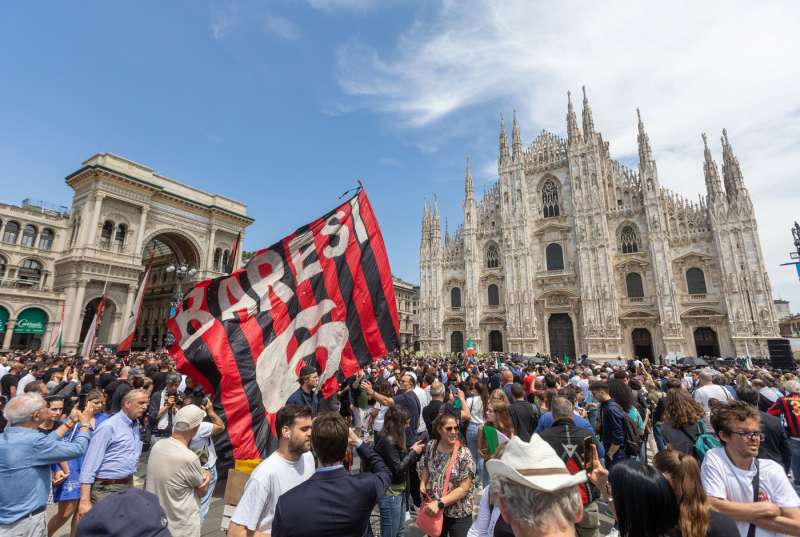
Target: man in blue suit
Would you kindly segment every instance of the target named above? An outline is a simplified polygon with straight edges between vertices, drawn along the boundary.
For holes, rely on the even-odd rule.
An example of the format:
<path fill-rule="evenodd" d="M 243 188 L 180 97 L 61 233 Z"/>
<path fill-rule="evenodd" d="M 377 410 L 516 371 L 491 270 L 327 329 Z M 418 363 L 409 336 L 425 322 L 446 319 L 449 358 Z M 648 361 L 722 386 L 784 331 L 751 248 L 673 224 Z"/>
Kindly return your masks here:
<path fill-rule="evenodd" d="M 362 537 L 368 534 L 370 515 L 378 500 L 388 488 L 391 478 L 391 473 L 379 455 L 348 428 L 346 421 L 337 413 L 325 413 L 318 416 L 313 423 L 311 437 L 312 446 L 318 457 L 320 466 L 310 479 L 283 494 L 278 500 L 272 526 L 271 537 L 325 537 Z M 365 472 L 351 475 L 343 466 L 349 439 L 361 458 Z"/>

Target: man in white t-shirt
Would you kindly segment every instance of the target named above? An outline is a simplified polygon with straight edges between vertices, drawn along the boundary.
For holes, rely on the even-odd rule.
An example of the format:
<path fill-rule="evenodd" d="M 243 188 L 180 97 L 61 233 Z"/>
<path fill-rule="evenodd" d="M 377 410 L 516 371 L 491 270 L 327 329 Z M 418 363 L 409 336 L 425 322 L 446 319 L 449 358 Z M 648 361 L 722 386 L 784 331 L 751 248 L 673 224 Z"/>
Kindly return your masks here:
<path fill-rule="evenodd" d="M 709 402 L 712 399 L 716 399 L 721 402 L 725 402 L 732 398 L 729 393 L 723 386 L 713 384 L 713 380 L 712 371 L 703 369 L 699 375 L 699 382 L 700 386 L 694 391 L 694 400 L 703 405 L 707 417 L 710 411 Z"/>
<path fill-rule="evenodd" d="M 202 468 L 210 473 L 211 477 L 207 492 L 204 496 L 200 498 L 200 523 L 202 527 L 210 506 L 218 476 L 217 477 L 216 465 L 217 457 L 215 449 L 213 437 L 217 436 L 225 430 L 225 423 L 214 410 L 213 405 L 210 400 L 206 397 L 204 408 L 208 417 L 211 421 L 203 421 L 200 425 L 197 432 L 189 444 L 189 449 L 197 453 L 201 460 Z"/>
<path fill-rule="evenodd" d="M 276 428 L 279 438 L 279 449 L 263 461 L 254 469 L 245 486 L 244 492 L 231 519 L 228 537 L 261 537 L 270 535 L 276 506 L 280 496 L 284 493 L 310 478 L 315 472 L 314 458 L 310 452 L 312 421 L 311 410 L 306 406 L 287 405 L 279 410 L 276 417 Z"/>
<path fill-rule="evenodd" d="M 702 465 L 701 479 L 712 508 L 736 520 L 741 537 L 747 537 L 750 525 L 755 525 L 755 537 L 777 537 L 787 534 L 800 535 L 800 500 L 781 466 L 773 461 L 766 459 L 757 459 L 761 438 L 760 417 L 757 409 L 742 401 L 731 401 L 715 408 L 711 418 L 712 424 L 724 446 L 707 451 Z M 758 474 L 758 501 L 754 502 L 754 483 Z"/>

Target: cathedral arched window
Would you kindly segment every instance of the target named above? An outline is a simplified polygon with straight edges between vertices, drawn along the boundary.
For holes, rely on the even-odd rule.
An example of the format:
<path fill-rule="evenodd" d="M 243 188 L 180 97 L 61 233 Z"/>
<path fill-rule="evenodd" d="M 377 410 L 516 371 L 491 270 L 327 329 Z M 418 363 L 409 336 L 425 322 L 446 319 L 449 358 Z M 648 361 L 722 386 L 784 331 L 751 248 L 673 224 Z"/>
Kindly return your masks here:
<path fill-rule="evenodd" d="M 452 287 L 450 295 L 451 295 L 451 308 L 461 308 L 461 293 L 460 288 L 456 287 Z"/>
<path fill-rule="evenodd" d="M 114 239 L 116 247 L 118 251 L 122 251 L 123 249 L 127 233 L 127 224 L 121 223 L 117 225 Z"/>
<path fill-rule="evenodd" d="M 496 245 L 492 244 L 487 248 L 486 253 L 486 264 L 487 268 L 496 268 L 500 265 L 498 249 Z"/>
<path fill-rule="evenodd" d="M 623 227 L 620 233 L 620 247 L 623 254 L 639 252 L 638 238 L 635 229 L 629 225 L 624 227 Z"/>
<path fill-rule="evenodd" d="M 499 290 L 498 286 L 494 284 L 490 284 L 487 290 L 488 306 L 499 306 Z"/>
<path fill-rule="evenodd" d="M 563 253 L 561 245 L 557 243 L 551 243 L 546 248 L 545 254 L 546 260 L 547 270 L 550 271 L 563 270 L 564 268 Z"/>
<path fill-rule="evenodd" d="M 37 230 L 35 226 L 29 224 L 24 227 L 22 236 L 21 245 L 27 247 L 32 248 L 36 242 L 37 234 Z"/>
<path fill-rule="evenodd" d="M 700 268 L 693 267 L 686 270 L 686 275 L 687 289 L 689 294 L 706 294 L 707 290 L 704 273 Z"/>
<path fill-rule="evenodd" d="M 52 247 L 54 239 L 54 232 L 49 228 L 45 228 L 42 232 L 39 241 L 39 248 L 45 250 L 50 250 Z"/>
<path fill-rule="evenodd" d="M 558 190 L 554 182 L 548 179 L 544 184 L 542 188 L 543 215 L 545 218 L 552 217 L 556 217 L 560 215 L 560 211 L 558 195 Z"/>
<path fill-rule="evenodd" d="M 627 273 L 626 280 L 627 296 L 630 298 L 642 298 L 644 295 L 642 279 L 640 274 L 635 272 Z"/>
<path fill-rule="evenodd" d="M 222 252 L 221 248 L 216 248 L 214 252 L 213 261 L 213 268 L 215 271 L 219 271 L 220 267 Z"/>
<path fill-rule="evenodd" d="M 104 223 L 101 229 L 100 246 L 104 248 L 110 248 L 112 234 L 114 230 L 115 226 L 114 222 L 108 220 L 104 222 Z"/>

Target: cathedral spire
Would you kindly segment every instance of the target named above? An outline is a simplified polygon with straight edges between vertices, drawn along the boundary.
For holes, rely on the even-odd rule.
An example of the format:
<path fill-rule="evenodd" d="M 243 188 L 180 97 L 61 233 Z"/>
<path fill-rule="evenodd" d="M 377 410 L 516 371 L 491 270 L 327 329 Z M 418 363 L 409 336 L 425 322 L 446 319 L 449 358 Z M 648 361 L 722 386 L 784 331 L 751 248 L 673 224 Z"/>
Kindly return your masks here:
<path fill-rule="evenodd" d="M 713 203 L 716 200 L 721 199 L 722 191 L 717 165 L 713 160 L 708 144 L 706 133 L 701 134 L 704 145 L 704 173 L 708 198 L 709 202 Z"/>
<path fill-rule="evenodd" d="M 512 137 L 512 151 L 513 159 L 516 163 L 521 157 L 522 149 L 520 130 L 517 121 L 516 115 L 516 111 L 514 109 L 513 114 Z"/>
<path fill-rule="evenodd" d="M 473 198 L 473 179 L 472 174 L 471 161 L 468 156 L 466 161 L 465 184 L 465 194 L 467 199 Z"/>
<path fill-rule="evenodd" d="M 508 138 L 505 124 L 503 116 L 501 112 L 500 117 L 500 124 L 499 147 L 499 159 L 501 162 L 506 161 L 509 157 Z"/>
<path fill-rule="evenodd" d="M 638 126 L 638 137 L 637 137 L 640 162 L 640 167 L 643 167 L 652 161 L 652 151 L 650 145 L 649 137 L 645 130 L 645 128 L 641 116 L 639 108 L 637 108 Z"/>
<path fill-rule="evenodd" d="M 567 126 L 568 140 L 568 144 L 572 145 L 578 142 L 581 136 L 580 131 L 577 124 L 577 120 L 571 99 L 571 92 L 567 91 L 568 101 Z"/>
<path fill-rule="evenodd" d="M 591 109 L 587 97 L 585 86 L 582 86 L 583 98 L 583 107 L 582 112 L 584 141 L 588 142 L 591 140 L 594 133 L 594 126 Z"/>
<path fill-rule="evenodd" d="M 730 197 L 734 197 L 744 190 L 744 185 L 743 178 L 738 159 L 734 154 L 727 135 L 727 130 L 723 129 L 723 135 L 721 139 L 723 151 L 723 162 L 722 169 L 726 193 Z"/>

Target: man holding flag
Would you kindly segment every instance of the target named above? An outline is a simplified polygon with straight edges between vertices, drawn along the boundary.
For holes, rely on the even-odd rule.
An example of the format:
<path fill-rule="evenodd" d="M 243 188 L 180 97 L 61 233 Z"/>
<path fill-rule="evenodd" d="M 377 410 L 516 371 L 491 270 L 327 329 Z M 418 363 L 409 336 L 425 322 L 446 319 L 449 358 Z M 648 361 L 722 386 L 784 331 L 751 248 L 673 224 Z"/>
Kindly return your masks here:
<path fill-rule="evenodd" d="M 299 370 L 308 366 L 319 372 L 318 388 L 325 398 L 338 391 L 339 385 L 369 363 L 398 348 L 398 320 L 390 268 L 377 220 L 365 192 L 360 187 L 355 195 L 331 211 L 265 249 L 256 252 L 244 267 L 226 276 L 200 282 L 186 294 L 175 316 L 167 322 L 175 343 L 168 348 L 179 370 L 199 382 L 207 393 L 213 394 L 216 407 L 229 424 L 227 431 L 237 461 L 256 461 L 268 457 L 274 436 L 274 416 L 296 389 Z M 234 268 L 241 242 L 238 238 L 228 268 Z"/>

